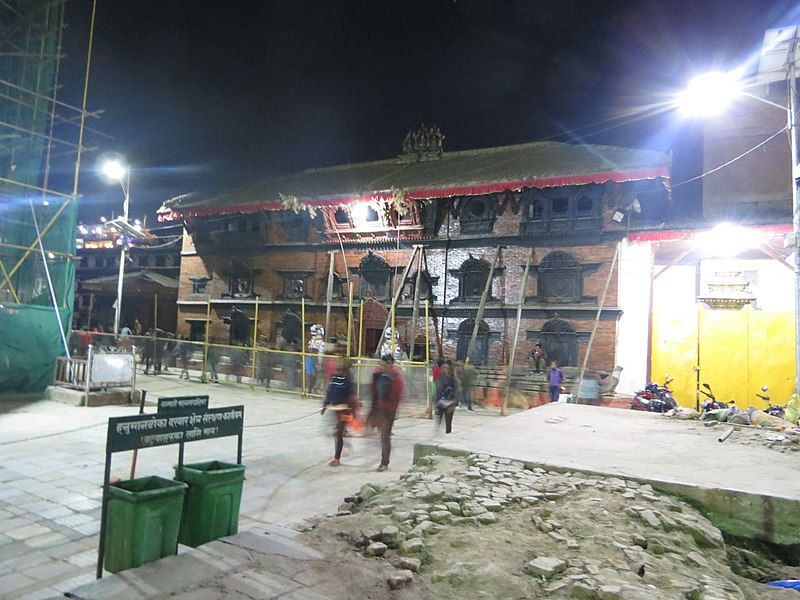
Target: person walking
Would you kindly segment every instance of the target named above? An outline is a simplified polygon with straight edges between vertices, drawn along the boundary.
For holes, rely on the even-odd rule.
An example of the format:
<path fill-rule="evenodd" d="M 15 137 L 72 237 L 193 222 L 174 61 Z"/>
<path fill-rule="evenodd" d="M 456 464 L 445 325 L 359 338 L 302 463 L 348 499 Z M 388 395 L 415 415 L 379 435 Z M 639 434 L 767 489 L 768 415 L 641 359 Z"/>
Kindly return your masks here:
<path fill-rule="evenodd" d="M 464 365 L 460 373 L 460 380 L 462 392 L 462 400 L 468 411 L 473 411 L 472 403 L 473 393 L 473 388 L 477 379 L 477 372 L 473 366 L 467 361 Z"/>
<path fill-rule="evenodd" d="M 309 396 L 315 387 L 316 381 L 317 368 L 318 356 L 315 354 L 306 354 L 304 358 L 304 367 L 306 388 L 306 392 Z"/>
<path fill-rule="evenodd" d="M 548 371 L 548 377 L 550 402 L 557 402 L 559 397 L 561 386 L 564 381 L 564 372 L 557 366 L 557 361 L 553 360 L 550 364 L 550 368 Z"/>
<path fill-rule="evenodd" d="M 445 433 L 448 434 L 452 432 L 452 424 L 453 418 L 458 402 L 456 398 L 456 388 L 457 384 L 454 372 L 454 368 L 451 361 L 446 361 L 444 368 L 436 381 L 436 403 L 437 427 L 441 422 L 443 416 L 445 423 Z"/>
<path fill-rule="evenodd" d="M 207 350 L 207 359 L 210 375 L 210 381 L 217 383 L 219 382 L 217 368 L 219 360 L 219 349 L 215 344 L 215 340 L 211 338 Z"/>
<path fill-rule="evenodd" d="M 381 442 L 381 461 L 376 471 L 382 472 L 387 469 L 390 461 L 392 429 L 398 407 L 404 392 L 404 382 L 401 374 L 394 364 L 394 359 L 391 354 L 387 354 L 382 357 L 381 362 L 373 374 L 371 389 L 373 422 L 376 422 L 380 432 Z"/>
<path fill-rule="evenodd" d="M 241 341 L 234 342 L 234 347 L 231 351 L 231 357 L 232 369 L 238 383 L 242 383 L 242 378 L 246 371 L 248 357 L 248 353 L 245 347 L 245 343 Z"/>
<path fill-rule="evenodd" d="M 325 413 L 328 408 L 336 412 L 336 420 L 334 433 L 335 445 L 334 458 L 329 462 L 329 466 L 339 466 L 344 442 L 345 430 L 355 416 L 356 406 L 356 389 L 351 377 L 351 365 L 349 359 L 337 356 L 334 371 L 327 386 L 321 414 Z"/>
<path fill-rule="evenodd" d="M 152 365 L 154 372 L 155 370 L 155 363 L 156 341 L 154 332 L 150 329 L 146 334 L 146 338 L 143 353 L 143 361 L 145 365 L 144 374 L 149 374 Z"/>
<path fill-rule="evenodd" d="M 185 338 L 181 338 L 178 347 L 178 351 L 181 369 L 180 379 L 189 379 L 189 374 L 188 367 L 193 349 L 190 343 Z"/>

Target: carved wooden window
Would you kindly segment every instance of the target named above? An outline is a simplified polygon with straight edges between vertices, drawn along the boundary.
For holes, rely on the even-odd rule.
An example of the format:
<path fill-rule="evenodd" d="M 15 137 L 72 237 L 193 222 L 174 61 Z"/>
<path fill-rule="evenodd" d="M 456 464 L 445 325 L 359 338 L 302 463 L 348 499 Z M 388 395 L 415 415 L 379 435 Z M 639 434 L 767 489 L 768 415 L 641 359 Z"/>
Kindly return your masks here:
<path fill-rule="evenodd" d="M 489 276 L 490 266 L 486 260 L 475 258 L 470 254 L 468 259 L 464 261 L 459 269 L 449 272 L 459 280 L 459 296 L 450 301 L 452 302 L 467 302 L 472 301 L 476 302 L 480 300 L 483 294 Z M 494 276 L 498 276 L 502 272 L 503 268 L 495 268 Z M 491 294 L 491 286 L 487 300 L 496 300 Z"/>
<path fill-rule="evenodd" d="M 192 284 L 192 294 L 206 294 L 208 281 L 210 281 L 210 277 L 189 277 Z"/>
<path fill-rule="evenodd" d="M 525 189 L 522 194 L 524 204 L 523 219 L 520 225 L 520 233 L 524 235 L 545 236 L 567 236 L 579 233 L 585 235 L 590 233 L 598 234 L 602 228 L 601 215 L 601 185 L 586 185 L 547 189 Z"/>
<path fill-rule="evenodd" d="M 254 271 L 247 265 L 234 260 L 228 267 L 228 278 L 229 288 L 228 293 L 223 295 L 223 297 L 240 298 L 250 298 L 254 297 L 253 289 L 254 279 Z"/>
<path fill-rule="evenodd" d="M 370 206 L 366 208 L 365 215 L 365 221 L 368 223 L 376 223 L 380 222 L 380 218 L 378 212 L 372 207 Z"/>
<path fill-rule="evenodd" d="M 311 224 L 311 219 L 308 213 L 302 211 L 297 213 L 289 212 L 286 215 L 283 224 L 288 241 L 304 241 L 307 239 Z"/>
<path fill-rule="evenodd" d="M 296 300 L 301 298 L 306 295 L 307 280 L 314 272 L 310 270 L 288 270 L 286 271 L 278 271 L 278 274 L 282 276 L 283 280 L 283 292 L 277 299 L 292 299 Z"/>
<path fill-rule="evenodd" d="M 497 217 L 495 207 L 495 202 L 493 196 L 475 196 L 463 200 L 460 207 L 460 224 L 462 233 L 490 233 L 492 230 Z"/>
<path fill-rule="evenodd" d="M 554 251 L 545 256 L 538 268 L 538 281 L 539 299 L 544 302 L 551 303 L 573 303 L 580 302 L 583 294 L 583 270 L 573 256 L 563 251 Z"/>
<path fill-rule="evenodd" d="M 252 293 L 252 275 L 240 273 L 233 276 L 230 281 L 230 295 L 236 297 L 249 297 Z"/>
<path fill-rule="evenodd" d="M 335 223 L 341 225 L 347 225 L 353 227 L 350 219 L 349 212 L 344 207 L 340 207 L 336 209 L 334 217 Z"/>

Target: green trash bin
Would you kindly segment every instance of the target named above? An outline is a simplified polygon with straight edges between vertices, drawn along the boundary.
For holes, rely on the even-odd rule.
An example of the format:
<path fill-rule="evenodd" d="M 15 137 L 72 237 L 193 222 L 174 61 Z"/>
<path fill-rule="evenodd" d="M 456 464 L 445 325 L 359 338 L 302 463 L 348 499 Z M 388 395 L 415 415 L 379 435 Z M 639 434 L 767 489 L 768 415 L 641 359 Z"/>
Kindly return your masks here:
<path fill-rule="evenodd" d="M 238 520 L 245 466 L 217 461 L 209 461 L 185 465 L 182 469 L 175 467 L 176 479 L 186 482 L 188 486 L 180 530 L 180 542 L 192 548 L 219 538 L 234 534 L 238 531 Z"/>
<path fill-rule="evenodd" d="M 153 476 L 117 482 L 109 487 L 109 494 L 104 553 L 104 564 L 107 571 L 114 573 L 148 563 L 163 557 L 176 554 L 181 517 L 187 485 L 182 482 Z"/>

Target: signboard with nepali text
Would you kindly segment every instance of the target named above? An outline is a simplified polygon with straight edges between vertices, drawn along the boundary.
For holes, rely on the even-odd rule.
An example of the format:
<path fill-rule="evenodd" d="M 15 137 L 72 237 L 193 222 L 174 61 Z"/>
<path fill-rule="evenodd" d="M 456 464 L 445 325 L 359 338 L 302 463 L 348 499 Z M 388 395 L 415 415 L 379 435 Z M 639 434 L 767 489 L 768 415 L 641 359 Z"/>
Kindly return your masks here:
<path fill-rule="evenodd" d="M 196 441 L 242 434 L 244 405 L 234 406 L 193 411 L 174 412 L 170 410 L 159 414 L 141 414 L 123 417 L 109 418 L 107 438 L 107 453 Z"/>
<path fill-rule="evenodd" d="M 186 396 L 162 397 L 158 399 L 157 409 L 157 413 L 161 414 L 171 412 L 207 411 L 209 403 L 209 395 L 200 395 L 198 396 Z"/>

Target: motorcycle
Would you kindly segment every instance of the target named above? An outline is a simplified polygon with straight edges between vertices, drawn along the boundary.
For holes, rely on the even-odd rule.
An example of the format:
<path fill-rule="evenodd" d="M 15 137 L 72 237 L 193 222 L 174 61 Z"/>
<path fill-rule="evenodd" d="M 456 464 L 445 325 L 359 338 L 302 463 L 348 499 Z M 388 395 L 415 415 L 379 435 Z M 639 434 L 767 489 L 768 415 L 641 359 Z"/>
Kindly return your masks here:
<path fill-rule="evenodd" d="M 676 408 L 677 404 L 668 386 L 673 380 L 666 374 L 664 384 L 660 385 L 656 382 L 651 382 L 646 385 L 644 390 L 637 391 L 630 403 L 630 409 L 635 410 L 663 413 Z"/>
<path fill-rule="evenodd" d="M 765 393 L 768 391 L 768 386 L 762 386 L 761 390 L 765 394 L 756 393 L 756 396 L 767 403 L 767 408 L 763 411 L 768 414 L 777 417 L 782 418 L 784 417 L 785 407 L 778 405 L 774 405 L 771 403 L 770 396 Z"/>
<path fill-rule="evenodd" d="M 702 385 L 707 391 L 701 389 L 698 391 L 709 399 L 701 403 L 701 413 L 704 413 L 713 410 L 728 408 L 728 404 L 722 401 L 718 401 L 715 396 L 711 387 L 708 383 L 703 383 Z"/>

